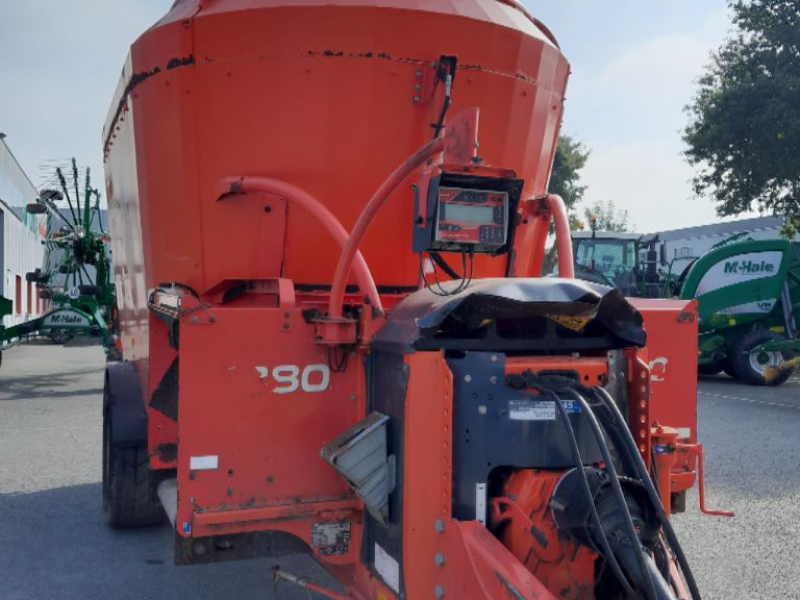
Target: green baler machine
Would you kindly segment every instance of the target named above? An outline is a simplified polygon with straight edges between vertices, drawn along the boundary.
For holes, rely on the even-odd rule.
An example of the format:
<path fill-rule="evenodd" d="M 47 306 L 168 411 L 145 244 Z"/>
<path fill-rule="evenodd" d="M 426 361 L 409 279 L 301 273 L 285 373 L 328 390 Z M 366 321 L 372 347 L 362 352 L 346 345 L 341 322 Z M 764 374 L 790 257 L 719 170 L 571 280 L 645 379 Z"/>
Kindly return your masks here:
<path fill-rule="evenodd" d="M 699 258 L 688 272 L 679 293 L 682 299 L 698 298 L 699 308 L 699 368 L 701 373 L 714 374 L 722 371 L 753 385 L 778 385 L 788 379 L 792 369 L 784 368 L 798 350 L 797 324 L 800 317 L 800 244 L 783 240 L 762 240 L 732 243 L 713 249 Z"/>

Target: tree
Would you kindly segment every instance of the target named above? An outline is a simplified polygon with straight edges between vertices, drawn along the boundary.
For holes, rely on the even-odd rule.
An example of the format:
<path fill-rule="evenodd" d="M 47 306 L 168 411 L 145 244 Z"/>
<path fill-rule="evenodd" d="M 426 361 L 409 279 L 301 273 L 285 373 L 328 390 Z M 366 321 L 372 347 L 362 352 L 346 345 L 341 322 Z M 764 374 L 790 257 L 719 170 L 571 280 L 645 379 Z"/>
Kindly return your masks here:
<path fill-rule="evenodd" d="M 687 159 L 697 170 L 692 183 L 697 196 L 713 196 L 720 216 L 740 214 L 755 207 L 764 212 L 786 215 L 789 223 L 788 233 L 796 232 L 800 223 L 800 0 L 728 0 L 733 16 L 734 29 L 730 36 L 712 56 L 712 61 L 699 82 L 699 90 L 687 110 L 691 120 L 684 132 Z"/>
<path fill-rule="evenodd" d="M 590 154 L 582 142 L 575 140 L 572 136 L 562 135 L 558 138 L 549 185 L 549 192 L 561 196 L 568 210 L 572 211 L 581 200 L 587 187 L 580 185 L 580 172 L 584 167 Z"/>
<path fill-rule="evenodd" d="M 604 231 L 623 232 L 628 230 L 629 226 L 629 214 L 628 210 L 617 210 L 613 199 L 605 202 L 596 202 L 592 205 L 584 210 L 584 215 L 587 223 L 596 218 L 595 226 L 598 231 Z"/>

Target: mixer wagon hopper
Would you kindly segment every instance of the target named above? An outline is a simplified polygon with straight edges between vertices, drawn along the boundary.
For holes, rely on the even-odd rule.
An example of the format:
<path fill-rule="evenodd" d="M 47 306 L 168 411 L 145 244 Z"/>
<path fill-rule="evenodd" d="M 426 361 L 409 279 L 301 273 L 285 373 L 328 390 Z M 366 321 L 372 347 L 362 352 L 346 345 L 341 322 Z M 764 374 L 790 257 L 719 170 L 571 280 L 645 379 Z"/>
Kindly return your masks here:
<path fill-rule="evenodd" d="M 339 591 L 276 569 L 273 577 L 331 598 L 400 599 L 700 598 L 691 571 L 667 517 L 698 478 L 695 379 L 696 305 L 688 301 L 628 303 L 616 290 L 574 280 L 569 224 L 562 201 L 546 191 L 570 67 L 548 29 L 513 0 L 302 0 L 178 0 L 166 16 L 134 43 L 107 120 L 104 144 L 122 359 L 108 363 L 104 401 L 104 509 L 112 527 L 157 524 L 166 512 L 174 529 L 175 559 L 179 565 L 305 549 L 342 584 Z M 550 222 L 555 222 L 561 279 L 540 278 Z"/>

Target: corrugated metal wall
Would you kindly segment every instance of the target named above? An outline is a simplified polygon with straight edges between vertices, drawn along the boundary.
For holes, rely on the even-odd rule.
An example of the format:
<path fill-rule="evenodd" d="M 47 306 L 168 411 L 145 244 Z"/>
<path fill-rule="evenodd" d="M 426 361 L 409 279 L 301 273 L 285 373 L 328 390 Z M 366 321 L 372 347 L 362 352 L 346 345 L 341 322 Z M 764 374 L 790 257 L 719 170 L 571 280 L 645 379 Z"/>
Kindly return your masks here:
<path fill-rule="evenodd" d="M 39 315 L 41 306 L 35 286 L 25 281 L 25 274 L 41 266 L 43 259 L 43 248 L 38 230 L 40 217 L 23 213 L 21 220 L 10 207 L 22 207 L 36 199 L 38 193 L 35 187 L 24 172 L 7 146 L 4 140 L 0 140 L 0 210 L 2 214 L 2 255 L 0 259 L 0 267 L 2 271 L 2 295 L 14 302 L 14 313 L 4 319 L 4 324 L 9 326 Z"/>

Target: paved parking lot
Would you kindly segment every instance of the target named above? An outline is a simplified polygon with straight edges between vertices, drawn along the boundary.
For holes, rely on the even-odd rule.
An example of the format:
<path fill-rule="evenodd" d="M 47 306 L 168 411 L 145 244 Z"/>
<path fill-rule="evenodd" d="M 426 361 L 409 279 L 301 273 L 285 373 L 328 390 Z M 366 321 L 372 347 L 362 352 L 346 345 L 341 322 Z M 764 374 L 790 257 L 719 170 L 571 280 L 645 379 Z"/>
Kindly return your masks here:
<path fill-rule="evenodd" d="M 254 598 L 308 599 L 302 590 L 282 586 L 278 596 L 273 594 L 269 571 L 274 561 L 260 560 L 181 568 L 172 566 L 170 530 L 167 526 L 150 530 L 117 532 L 108 529 L 101 520 L 100 481 L 101 408 L 103 357 L 100 347 L 68 348 L 29 345 L 5 353 L 0 375 L 0 600 L 98 599 L 186 599 Z M 690 498 L 688 514 L 676 516 L 676 527 L 701 586 L 704 600 L 800 600 L 800 383 L 793 381 L 778 389 L 759 389 L 738 385 L 723 376 L 702 380 L 699 399 L 700 435 L 707 448 L 708 500 L 711 507 L 737 511 L 735 520 L 699 516 L 695 498 Z M 324 580 L 322 570 L 306 557 L 290 557 L 279 562 L 291 571 Z"/>

